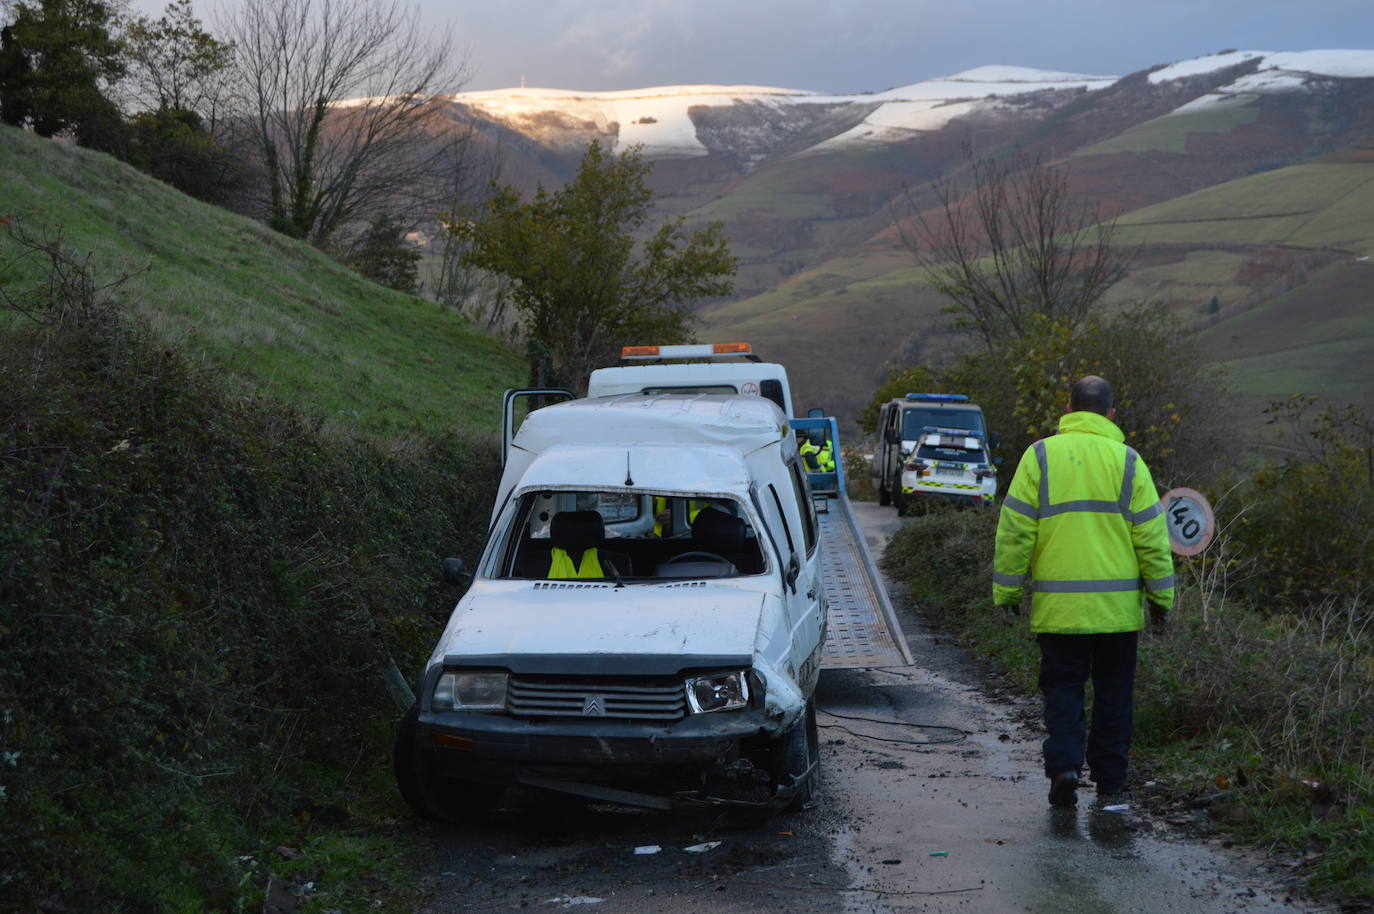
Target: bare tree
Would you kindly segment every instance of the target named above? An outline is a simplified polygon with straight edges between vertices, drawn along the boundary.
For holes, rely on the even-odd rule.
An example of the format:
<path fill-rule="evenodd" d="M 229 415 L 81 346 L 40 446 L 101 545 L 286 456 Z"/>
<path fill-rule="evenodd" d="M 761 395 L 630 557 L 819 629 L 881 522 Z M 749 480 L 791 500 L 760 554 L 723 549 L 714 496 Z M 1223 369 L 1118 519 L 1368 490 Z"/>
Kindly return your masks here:
<path fill-rule="evenodd" d="M 508 277 L 476 268 L 467 259 L 475 244 L 470 233 L 460 230 L 460 225 L 480 218 L 501 180 L 503 173 L 500 143 L 488 148 L 472 140 L 476 127 L 470 123 L 465 130 L 464 142 L 457 146 L 458 155 L 450 170 L 449 193 L 452 209 L 442 217 L 441 259 L 434 280 L 433 296 L 441 305 L 458 310 L 486 329 L 513 335 L 519 330 L 509 306 L 511 281 Z"/>
<path fill-rule="evenodd" d="M 967 146 L 968 178 L 964 183 L 937 181 L 930 187 L 935 206 L 926 211 L 909 191 L 906 196 L 911 220 L 899 220 L 902 239 L 941 293 L 950 298 L 963 326 L 978 334 L 990 349 L 1003 335 L 1022 336 L 1031 315 L 1039 314 L 1066 321 L 1071 328 L 1080 324 L 1093 306 L 1125 273 L 1133 256 L 1113 246 L 1116 219 L 1104 220 L 1096 207 L 1072 199 L 1066 168 L 1048 168 L 1042 160 L 1019 153 L 1005 161 L 977 157 Z"/>
<path fill-rule="evenodd" d="M 358 217 L 400 210 L 419 193 L 433 193 L 435 175 L 447 153 L 442 138 L 451 124 L 438 108 L 436 93 L 455 91 L 467 77 L 465 57 L 453 49 L 451 28 L 435 32 L 422 29 L 417 9 L 406 7 L 398 0 L 246 0 L 223 29 L 235 44 L 239 87 L 266 178 L 265 215 L 275 229 L 322 246 L 342 227 Z"/>

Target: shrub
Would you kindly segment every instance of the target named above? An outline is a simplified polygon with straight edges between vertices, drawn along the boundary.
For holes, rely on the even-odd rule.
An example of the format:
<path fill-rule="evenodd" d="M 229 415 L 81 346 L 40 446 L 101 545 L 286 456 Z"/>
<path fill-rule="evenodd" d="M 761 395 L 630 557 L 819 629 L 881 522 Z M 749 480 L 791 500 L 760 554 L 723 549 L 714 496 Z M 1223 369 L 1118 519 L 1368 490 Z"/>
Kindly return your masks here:
<path fill-rule="evenodd" d="M 0 847 L 0 909 L 28 909 L 54 892 L 75 909 L 230 909 L 253 892 L 241 859 L 324 800 L 349 804 L 357 795 L 334 797 L 355 765 L 385 778 L 389 724 L 398 714 L 387 689 L 395 668 L 417 670 L 452 601 L 436 574 L 441 553 L 472 554 L 480 541 L 497 470 L 493 449 L 473 442 L 416 435 L 399 446 L 326 434 L 318 422 L 259 398 L 226 395 L 216 375 L 152 340 L 125 319 L 116 299 L 55 241 L 11 233 L 11 240 L 64 280 L 16 292 L 14 277 L 31 271 L 0 260 L 4 297 L 13 306 L 0 325 L 0 705 Z M 358 773 L 353 791 L 380 779 Z"/>

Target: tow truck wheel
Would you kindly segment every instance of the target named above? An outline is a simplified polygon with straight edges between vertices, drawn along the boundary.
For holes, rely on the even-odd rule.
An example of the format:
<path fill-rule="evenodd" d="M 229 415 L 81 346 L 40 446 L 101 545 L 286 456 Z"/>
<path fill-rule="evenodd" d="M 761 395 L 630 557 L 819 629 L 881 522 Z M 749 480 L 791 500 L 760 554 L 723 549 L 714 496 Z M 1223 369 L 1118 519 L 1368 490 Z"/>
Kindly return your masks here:
<path fill-rule="evenodd" d="M 412 706 L 398 727 L 393 756 L 394 773 L 400 793 L 407 804 L 420 818 L 450 824 L 463 824 L 471 820 L 472 815 L 496 807 L 505 790 L 498 786 L 473 783 L 439 775 L 434 771 L 429 754 L 419 750 L 416 744 L 416 733 L 418 725 L 418 707 Z"/>
<path fill-rule="evenodd" d="M 819 760 L 819 746 L 814 699 L 810 699 L 807 704 L 804 714 L 782 738 L 775 757 L 775 766 L 772 774 L 775 787 L 799 777 L 804 779 L 796 785 L 796 791 L 781 808 L 782 813 L 799 811 L 815 795 Z"/>

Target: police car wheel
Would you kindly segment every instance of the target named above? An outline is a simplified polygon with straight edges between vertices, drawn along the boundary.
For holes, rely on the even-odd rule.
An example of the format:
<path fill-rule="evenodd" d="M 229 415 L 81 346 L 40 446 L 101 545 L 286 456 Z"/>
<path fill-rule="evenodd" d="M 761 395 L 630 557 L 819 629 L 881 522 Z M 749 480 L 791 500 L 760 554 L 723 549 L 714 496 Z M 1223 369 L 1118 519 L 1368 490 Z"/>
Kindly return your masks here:
<path fill-rule="evenodd" d="M 481 785 L 442 776 L 434 772 L 430 756 L 417 748 L 418 708 L 413 705 L 399 724 L 393 752 L 393 769 L 398 788 L 407 805 L 421 818 L 451 824 L 462 824 L 471 820 L 472 814 L 496 807 L 505 790 L 496 785 Z"/>

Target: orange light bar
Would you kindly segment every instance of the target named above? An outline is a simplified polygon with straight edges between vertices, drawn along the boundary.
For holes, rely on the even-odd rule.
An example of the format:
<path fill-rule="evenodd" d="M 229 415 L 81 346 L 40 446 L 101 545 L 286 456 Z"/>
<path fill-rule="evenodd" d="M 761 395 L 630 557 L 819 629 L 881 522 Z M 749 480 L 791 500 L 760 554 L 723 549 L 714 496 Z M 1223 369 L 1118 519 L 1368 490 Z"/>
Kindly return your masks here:
<path fill-rule="evenodd" d="M 439 732 L 433 732 L 433 742 L 436 746 L 440 746 L 464 750 L 470 750 L 474 748 L 475 742 L 474 738 L 470 736 L 466 736 L 450 734 Z"/>
<path fill-rule="evenodd" d="M 714 343 L 712 349 L 715 354 L 744 353 L 752 353 L 752 346 L 748 343 L 736 342 L 738 343 Z"/>
<path fill-rule="evenodd" d="M 622 358 L 651 356 L 655 356 L 659 355 L 660 347 L 656 346 L 623 346 L 621 354 Z"/>

